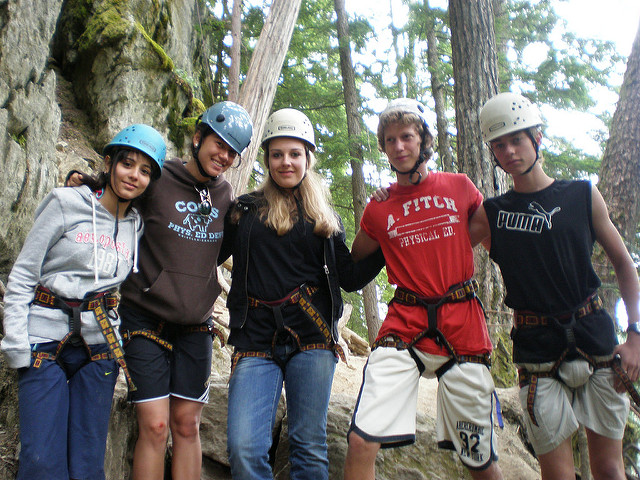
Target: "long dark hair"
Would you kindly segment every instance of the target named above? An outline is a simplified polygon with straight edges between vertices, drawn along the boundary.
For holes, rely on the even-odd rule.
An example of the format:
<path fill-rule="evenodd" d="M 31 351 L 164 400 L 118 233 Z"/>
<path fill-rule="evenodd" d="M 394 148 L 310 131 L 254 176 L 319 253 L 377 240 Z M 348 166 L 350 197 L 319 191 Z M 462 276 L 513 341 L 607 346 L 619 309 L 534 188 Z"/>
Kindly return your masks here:
<path fill-rule="evenodd" d="M 91 176 L 83 173 L 80 183 L 89 187 L 94 192 L 105 189 L 109 185 L 112 172 L 114 172 L 117 164 L 126 158 L 129 152 L 133 152 L 144 156 L 148 158 L 148 156 L 136 149 L 121 147 L 112 149 L 110 158 L 111 163 L 108 171 L 102 171 L 96 175 Z M 144 198 L 147 195 L 148 187 L 142 194 L 131 201 L 127 209 L 127 213 L 131 207 L 137 201 Z M 152 159 L 149 158 L 152 167 L 158 167 Z"/>

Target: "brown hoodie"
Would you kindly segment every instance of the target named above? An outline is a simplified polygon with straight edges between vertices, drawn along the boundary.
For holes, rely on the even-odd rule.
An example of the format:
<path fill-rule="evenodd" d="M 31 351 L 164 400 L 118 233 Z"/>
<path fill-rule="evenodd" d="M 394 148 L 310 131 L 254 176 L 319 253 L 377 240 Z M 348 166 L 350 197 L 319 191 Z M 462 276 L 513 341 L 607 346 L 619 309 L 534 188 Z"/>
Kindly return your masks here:
<path fill-rule="evenodd" d="M 121 287 L 122 298 L 121 303 L 142 313 L 172 323 L 191 325 L 203 323 L 212 312 L 215 300 L 220 292 L 217 276 L 216 263 L 223 237 L 224 217 L 233 200 L 232 186 L 221 177 L 206 183 L 211 195 L 212 210 L 209 216 L 200 215 L 197 208 L 201 198 L 194 186 L 203 187 L 187 170 L 180 159 L 174 159 L 165 163 L 160 179 L 149 186 L 148 195 L 140 204 L 139 209 L 145 223 L 145 229 L 139 245 L 139 272 L 130 274 Z"/>

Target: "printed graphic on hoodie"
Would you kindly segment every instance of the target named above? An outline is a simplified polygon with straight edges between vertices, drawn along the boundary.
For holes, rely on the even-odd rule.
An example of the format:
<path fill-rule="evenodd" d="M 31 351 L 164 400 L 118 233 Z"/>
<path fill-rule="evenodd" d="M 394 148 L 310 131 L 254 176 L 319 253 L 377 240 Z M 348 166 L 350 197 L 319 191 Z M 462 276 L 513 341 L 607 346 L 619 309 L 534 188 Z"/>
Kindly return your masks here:
<path fill-rule="evenodd" d="M 126 265 L 131 269 L 132 261 L 132 256 L 130 248 L 125 241 L 118 241 L 116 243 L 110 235 L 100 234 L 97 239 L 98 248 L 96 249 L 97 259 L 97 267 L 99 272 L 109 275 L 111 275 L 116 271 L 118 264 L 118 253 L 126 261 Z M 75 237 L 75 242 L 79 244 L 94 244 L 94 236 L 93 232 L 84 231 L 86 232 L 78 232 Z M 93 263 L 87 266 L 93 268 Z"/>
<path fill-rule="evenodd" d="M 390 239 L 398 238 L 401 248 L 453 236 L 455 232 L 453 225 L 460 223 L 460 216 L 456 207 L 455 202 L 452 198 L 436 196 L 423 196 L 410 200 L 402 205 L 402 216 L 396 219 L 391 213 L 387 220 L 387 232 Z M 430 218 L 423 218 L 425 211 L 435 209 Z"/>
<path fill-rule="evenodd" d="M 176 232 L 179 237 L 200 242 L 216 242 L 223 239 L 223 231 L 209 231 L 209 227 L 214 223 L 213 220 L 218 218 L 219 214 L 219 210 L 213 206 L 209 215 L 203 215 L 199 213 L 199 207 L 198 203 L 192 200 L 189 201 L 179 200 L 174 205 L 178 214 L 184 216 L 180 225 L 173 222 L 169 222 L 168 228 Z"/>
<path fill-rule="evenodd" d="M 497 217 L 497 229 L 503 229 L 512 230 L 540 234 L 543 230 L 545 226 L 550 230 L 552 229 L 552 216 L 561 211 L 561 207 L 556 207 L 548 212 L 538 203 L 533 200 L 528 206 L 529 210 L 536 213 L 511 212 L 500 210 Z"/>

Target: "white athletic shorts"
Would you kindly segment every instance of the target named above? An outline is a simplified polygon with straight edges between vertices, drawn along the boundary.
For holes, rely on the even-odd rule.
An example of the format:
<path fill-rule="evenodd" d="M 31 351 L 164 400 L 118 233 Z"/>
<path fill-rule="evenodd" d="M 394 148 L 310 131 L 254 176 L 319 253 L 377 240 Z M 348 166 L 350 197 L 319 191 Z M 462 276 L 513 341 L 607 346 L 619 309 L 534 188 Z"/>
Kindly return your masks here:
<path fill-rule="evenodd" d="M 378 347 L 370 355 L 364 369 L 362 384 L 349 431 L 353 431 L 365 440 L 380 443 L 382 449 L 415 443 L 417 398 L 420 374 L 415 361 L 408 350 L 398 350 L 392 347 Z M 456 451 L 465 465 L 471 469 L 486 469 L 497 457 L 496 450 L 497 446 L 493 428 L 494 383 L 486 365 L 474 363 L 463 363 L 454 365 L 438 380 L 436 434 L 439 447 Z M 449 357 L 427 354 L 414 349 L 415 354 L 426 367 L 422 376 L 434 379 L 436 370 L 448 361 Z"/>
<path fill-rule="evenodd" d="M 585 359 L 563 362 L 558 372 L 562 382 L 554 378 L 539 378 L 533 405 L 534 413 L 538 426 L 534 425 L 527 410 L 528 385 L 520 389 L 520 401 L 525 413 L 525 419 L 530 441 L 535 451 L 539 455 L 551 452 L 568 438 L 582 425 L 586 428 L 605 437 L 617 440 L 622 439 L 629 411 L 629 400 L 626 394 L 616 392 L 613 386 L 615 374 L 611 368 L 593 369 Z M 520 366 L 531 372 L 543 372 L 551 370 L 553 363 L 525 364 Z M 597 362 L 608 358 L 597 358 Z"/>

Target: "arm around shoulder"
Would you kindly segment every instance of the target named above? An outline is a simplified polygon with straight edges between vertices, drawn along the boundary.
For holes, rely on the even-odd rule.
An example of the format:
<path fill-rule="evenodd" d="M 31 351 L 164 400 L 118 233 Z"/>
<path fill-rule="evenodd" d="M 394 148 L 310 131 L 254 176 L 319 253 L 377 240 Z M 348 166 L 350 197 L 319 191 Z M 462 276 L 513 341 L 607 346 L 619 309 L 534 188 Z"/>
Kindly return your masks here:
<path fill-rule="evenodd" d="M 483 204 L 481 204 L 472 215 L 469 221 L 469 234 L 472 247 L 474 247 L 480 243 L 488 250 L 490 249 L 491 238 L 490 237 L 490 228 L 487 215 Z"/>
<path fill-rule="evenodd" d="M 381 246 L 378 242 L 370 237 L 361 228 L 356 235 L 351 250 L 351 254 L 354 260 L 355 261 L 359 261 L 375 252 Z"/>

